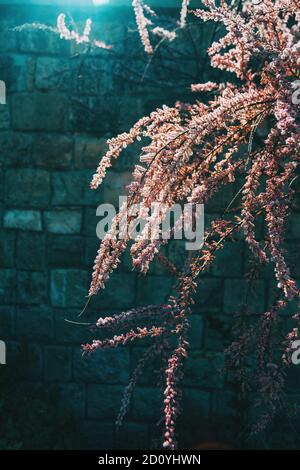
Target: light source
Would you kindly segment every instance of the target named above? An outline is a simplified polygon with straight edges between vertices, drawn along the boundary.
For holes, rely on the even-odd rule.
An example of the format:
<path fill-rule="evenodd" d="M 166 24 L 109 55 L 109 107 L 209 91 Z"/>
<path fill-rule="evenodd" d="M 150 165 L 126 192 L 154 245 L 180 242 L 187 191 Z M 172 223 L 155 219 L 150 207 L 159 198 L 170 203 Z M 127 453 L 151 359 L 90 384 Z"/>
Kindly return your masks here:
<path fill-rule="evenodd" d="M 93 0 L 93 4 L 96 6 L 107 4 L 108 4 L 110 0 Z"/>

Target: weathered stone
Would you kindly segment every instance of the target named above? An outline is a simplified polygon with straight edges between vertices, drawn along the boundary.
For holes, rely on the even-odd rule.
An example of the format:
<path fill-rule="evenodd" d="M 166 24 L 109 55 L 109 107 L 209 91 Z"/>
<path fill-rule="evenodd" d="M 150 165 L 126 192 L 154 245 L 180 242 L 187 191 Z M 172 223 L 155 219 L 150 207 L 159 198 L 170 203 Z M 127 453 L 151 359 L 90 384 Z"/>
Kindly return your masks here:
<path fill-rule="evenodd" d="M 189 386 L 193 386 L 207 388 L 222 388 L 224 381 L 222 370 L 224 366 L 224 355 L 220 353 L 210 353 L 208 352 L 204 354 L 199 352 L 192 352 L 188 360 L 185 364 L 185 374 L 184 383 Z"/>
<path fill-rule="evenodd" d="M 17 268 L 27 270 L 39 270 L 44 269 L 45 261 L 45 239 L 44 235 L 36 233 L 20 233 L 18 237 L 17 244 L 17 259 L 16 257 Z"/>
<path fill-rule="evenodd" d="M 113 273 L 110 278 L 107 284 L 106 289 L 99 292 L 97 296 L 93 296 L 90 304 L 91 308 L 96 308 L 111 309 L 113 305 L 114 309 L 123 309 L 130 308 L 134 306 L 135 294 L 135 274 L 133 273 L 129 274 Z"/>
<path fill-rule="evenodd" d="M 19 39 L 20 51 L 28 53 L 39 53 L 48 55 L 51 54 L 56 54 L 69 55 L 71 46 L 72 46 L 70 41 L 65 41 L 60 39 L 59 35 L 41 28 L 39 29 L 32 29 L 29 35 L 28 29 L 25 29 L 19 32 Z"/>
<path fill-rule="evenodd" d="M 190 345 L 190 347 L 194 349 L 198 349 L 202 348 L 203 344 L 204 323 L 202 315 L 198 315 L 193 313 L 190 317 L 189 321 L 190 321 L 191 328 L 189 330 L 188 341 Z"/>
<path fill-rule="evenodd" d="M 0 52 L 9 52 L 13 51 L 17 49 L 17 34 L 19 34 L 15 31 L 10 30 L 6 29 L 7 30 L 1 30 L 0 33 Z"/>
<path fill-rule="evenodd" d="M 67 309 L 58 309 L 54 311 L 55 319 L 55 334 L 56 340 L 62 343 L 70 343 L 75 344 L 77 348 L 81 351 L 81 345 L 87 343 L 91 342 L 94 338 L 94 333 L 89 329 L 87 325 L 82 325 L 78 324 L 78 317 L 79 309 Z M 90 312 L 88 321 L 90 322 L 94 321 L 90 317 Z M 86 358 L 87 361 L 90 358 Z"/>
<path fill-rule="evenodd" d="M 68 235 L 50 235 L 48 239 L 48 250 L 47 255 L 48 265 L 54 267 L 65 267 L 63 268 L 81 266 L 84 255 L 84 239 L 78 236 Z"/>
<path fill-rule="evenodd" d="M 79 171 L 75 172 L 57 172 L 53 174 L 53 188 L 52 205 L 83 205 L 85 202 L 85 174 Z"/>
<path fill-rule="evenodd" d="M 115 425 L 112 423 L 85 420 L 81 425 L 81 429 L 79 441 L 78 448 L 86 450 L 103 450 L 112 449 L 114 445 Z"/>
<path fill-rule="evenodd" d="M 107 149 L 106 139 L 104 138 L 96 139 L 92 137 L 77 137 L 75 140 L 75 167 L 81 169 L 86 168 L 90 168 L 95 171 L 98 165 L 101 158 L 105 153 Z"/>
<path fill-rule="evenodd" d="M 17 277 L 17 298 L 19 304 L 30 305 L 45 304 L 47 301 L 47 276 L 46 272 L 38 271 L 40 272 L 26 271 L 19 271 Z"/>
<path fill-rule="evenodd" d="M 42 231 L 41 212 L 36 210 L 6 210 L 4 216 L 4 227 L 10 229 L 18 229 L 26 231 Z"/>
<path fill-rule="evenodd" d="M 243 259 L 243 255 L 244 247 L 243 243 L 239 242 L 229 242 L 225 244 L 224 248 L 217 252 L 215 261 L 213 263 L 211 271 L 214 276 L 229 277 L 242 277 Z"/>
<path fill-rule="evenodd" d="M 64 384 L 59 385 L 60 402 L 63 409 L 70 413 L 74 416 L 78 418 L 83 418 L 85 414 L 85 386 L 80 384 L 70 383 Z"/>
<path fill-rule="evenodd" d="M 214 391 L 212 395 L 212 409 L 213 415 L 219 416 L 223 418 L 226 417 L 236 417 L 238 408 L 237 396 L 234 392 L 222 390 L 223 391 Z"/>
<path fill-rule="evenodd" d="M 95 240 L 96 238 L 96 233 L 97 223 L 99 222 L 99 218 L 96 214 L 96 207 L 91 208 L 87 207 L 84 212 L 84 216 L 83 231 L 85 235 L 89 235 L 94 237 Z M 100 239 L 99 242 L 100 244 Z"/>
<path fill-rule="evenodd" d="M 4 307 L 0 307 L 0 334 L 2 339 L 4 338 L 13 336 L 14 332 L 14 307 L 10 307 L 6 306 Z"/>
<path fill-rule="evenodd" d="M 174 283 L 173 279 L 165 277 L 157 276 L 146 276 L 138 279 L 137 284 L 137 305 L 144 305 L 156 303 L 160 304 L 165 302 L 170 294 L 172 290 L 173 283 Z"/>
<path fill-rule="evenodd" d="M 195 305 L 198 310 L 213 311 L 217 311 L 221 308 L 222 302 L 222 281 L 219 279 L 199 278 L 197 290 L 195 296 Z"/>
<path fill-rule="evenodd" d="M 68 308 L 77 307 L 83 307 L 86 301 L 87 289 L 87 281 L 88 279 L 87 272 L 82 270 L 62 269 L 58 270 L 53 270 L 51 273 L 51 304 L 56 307 Z"/>
<path fill-rule="evenodd" d="M 128 185 L 132 179 L 132 175 L 128 172 L 119 173 L 111 171 L 111 172 L 107 174 L 107 177 L 103 184 L 103 202 L 113 204 L 117 210 L 119 206 L 119 196 L 123 196 L 123 197 L 127 195 L 126 185 Z"/>
<path fill-rule="evenodd" d="M 72 376 L 72 352 L 71 348 L 65 347 L 51 346 L 45 347 L 45 379 L 48 381 L 56 381 L 60 382 L 69 381 Z"/>
<path fill-rule="evenodd" d="M 20 343 L 13 341 L 6 342 L 7 348 L 7 364 L 10 364 L 9 371 L 10 376 L 15 377 L 19 381 L 23 379 L 36 381 L 41 380 L 42 376 L 42 368 L 43 362 L 42 355 L 42 351 L 40 346 L 35 344 Z"/>
<path fill-rule="evenodd" d="M 300 237 L 300 213 L 293 213 L 289 219 L 288 223 L 288 227 L 286 235 L 288 239 L 299 239 Z"/>
<path fill-rule="evenodd" d="M 0 130 L 4 130 L 9 129 L 10 125 L 10 114 L 9 107 L 6 103 L 6 105 L 0 105 Z"/>
<path fill-rule="evenodd" d="M 81 212 L 77 210 L 52 210 L 50 211 L 45 211 L 44 216 L 45 227 L 48 232 L 58 234 L 76 234 L 80 232 L 81 224 Z"/>
<path fill-rule="evenodd" d="M 183 409 L 183 415 L 185 419 L 188 418 L 194 421 L 198 422 L 202 419 L 208 417 L 210 412 L 210 392 L 205 391 L 197 389 L 188 388 L 184 388 L 182 405 Z"/>
<path fill-rule="evenodd" d="M 54 340 L 54 319 L 52 310 L 46 306 L 42 307 L 34 307 L 18 308 L 16 312 L 16 333 L 20 339 L 24 339 L 37 341 L 44 340 Z"/>
<path fill-rule="evenodd" d="M 105 384 L 127 384 L 129 379 L 129 352 L 128 348 L 117 349 L 100 351 L 93 355 L 86 357 L 82 357 L 82 352 L 79 348 L 74 350 L 74 377 L 76 381 L 100 383 Z"/>
<path fill-rule="evenodd" d="M 85 258 L 85 264 L 88 266 L 92 266 L 94 261 L 101 242 L 98 238 L 94 237 L 86 237 Z"/>
<path fill-rule="evenodd" d="M 15 300 L 16 284 L 15 275 L 15 271 L 11 269 L 0 269 L 0 304 L 13 304 Z"/>
<path fill-rule="evenodd" d="M 114 95 L 106 96 L 104 95 L 101 99 L 87 96 L 81 96 L 77 100 L 72 102 L 72 128 L 73 132 L 84 133 L 110 133 L 115 134 L 118 132 L 119 114 L 119 103 Z"/>
<path fill-rule="evenodd" d="M 65 128 L 67 112 L 67 102 L 64 96 L 51 93 L 47 94 L 37 93 L 25 94 L 27 93 L 20 93 L 20 94 L 12 96 L 12 125 L 15 130 L 38 131 L 59 131 Z"/>
<path fill-rule="evenodd" d="M 160 416 L 161 409 L 164 398 L 162 391 L 157 388 L 136 387 L 134 391 L 133 397 L 132 410 L 132 414 L 133 418 L 139 421 L 153 421 L 157 422 L 159 420 Z"/>
<path fill-rule="evenodd" d="M 24 134 L 16 132 L 0 132 L 0 146 L 1 150 L 0 157 L 0 163 L 6 167 L 21 166 L 28 165 L 29 163 L 31 148 L 31 136 Z"/>
<path fill-rule="evenodd" d="M 49 202 L 50 194 L 50 177 L 48 172 L 41 170 L 21 169 L 23 170 L 8 170 L 5 175 L 6 199 L 6 203 L 13 206 L 36 207 L 46 206 Z"/>
<path fill-rule="evenodd" d="M 260 280 L 256 280 L 251 283 L 251 286 L 249 286 L 246 280 L 236 279 L 225 279 L 224 300 L 224 312 L 232 314 L 238 312 L 241 307 L 247 303 L 247 310 L 252 313 L 256 313 L 258 314 L 264 312 L 265 292 L 265 288 L 264 281 Z M 249 290 L 249 294 L 247 298 L 248 289 Z"/>
<path fill-rule="evenodd" d="M 0 266 L 3 267 L 10 268 L 8 267 L 13 267 L 15 262 L 15 236 L 12 232 L 7 232 L 6 234 L 2 233 L 0 236 Z"/>
<path fill-rule="evenodd" d="M 117 417 L 121 404 L 121 400 L 124 389 L 124 387 L 116 385 L 89 385 L 88 387 L 87 410 L 88 418 L 99 419 L 111 419 L 112 416 Z"/>
<path fill-rule="evenodd" d="M 129 422 L 125 422 L 120 429 L 116 437 L 116 448 L 123 448 L 129 450 L 143 450 L 148 449 L 151 445 L 150 437 L 149 432 L 149 428 L 147 424 L 141 423 Z M 156 426 L 154 437 L 157 438 L 157 428 Z"/>
<path fill-rule="evenodd" d="M 35 166 L 43 168 L 56 169 L 66 169 L 70 167 L 72 162 L 72 141 L 69 137 L 58 135 L 38 134 L 33 137 L 33 151 L 32 158 Z"/>
<path fill-rule="evenodd" d="M 160 354 L 150 358 L 146 361 L 144 369 L 142 374 L 138 377 L 137 384 L 144 386 L 150 386 L 152 387 L 158 383 L 161 376 L 161 371 L 162 363 Z M 147 349 L 144 347 L 144 343 L 136 343 L 132 347 L 132 369 L 134 370 L 142 356 L 146 353 Z"/>
<path fill-rule="evenodd" d="M 7 89 L 9 93 L 18 91 L 19 92 L 26 91 L 28 88 L 28 82 L 29 74 L 28 65 L 30 60 L 31 59 L 23 55 L 12 54 L 8 55 L 0 55 L 0 61 L 1 79 L 5 82 Z"/>
<path fill-rule="evenodd" d="M 218 312 L 214 314 L 209 314 L 205 315 L 205 331 L 204 346 L 205 350 L 209 350 L 222 351 L 227 347 L 232 339 L 232 332 L 233 320 L 234 320 L 232 315 L 223 315 Z"/>
<path fill-rule="evenodd" d="M 72 76 L 71 64 L 69 60 L 64 58 L 42 57 L 38 57 L 36 65 L 36 88 L 43 91 L 55 90 L 61 92 L 69 90 L 71 86 Z"/>

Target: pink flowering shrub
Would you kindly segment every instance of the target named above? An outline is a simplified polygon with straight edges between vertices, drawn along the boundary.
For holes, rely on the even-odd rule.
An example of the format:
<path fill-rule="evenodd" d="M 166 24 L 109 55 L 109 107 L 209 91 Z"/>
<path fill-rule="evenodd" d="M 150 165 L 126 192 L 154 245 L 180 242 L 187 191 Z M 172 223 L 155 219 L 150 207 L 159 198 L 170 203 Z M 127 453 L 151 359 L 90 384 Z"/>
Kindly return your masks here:
<path fill-rule="evenodd" d="M 133 387 L 148 358 L 164 351 L 166 357 L 164 403 L 164 429 L 163 446 L 168 449 L 176 449 L 175 423 L 180 409 L 182 366 L 188 354 L 187 336 L 190 324 L 189 319 L 199 277 L 214 262 L 216 254 L 236 232 L 243 235 L 258 265 L 272 264 L 277 284 L 278 297 L 270 311 L 263 313 L 258 329 L 244 324 L 235 330 L 237 336 L 227 351 L 228 366 L 236 369 L 236 375 L 245 392 L 255 384 L 266 405 L 266 413 L 257 425 L 258 430 L 263 428 L 282 404 L 284 393 L 284 369 L 289 365 L 292 342 L 299 337 L 299 314 L 294 315 L 294 329 L 275 344 L 276 354 L 272 355 L 276 339 L 273 335 L 277 325 L 280 311 L 291 301 L 299 302 L 299 289 L 291 274 L 283 247 L 284 233 L 294 194 L 294 185 L 300 154 L 299 106 L 293 102 L 294 84 L 300 78 L 300 0 L 265 0 L 256 5 L 250 1 L 229 6 L 225 1 L 203 0 L 203 8 L 189 12 L 205 22 L 215 22 L 224 26 L 224 35 L 210 46 L 208 53 L 213 67 L 232 73 L 233 80 L 218 84 L 213 82 L 191 84 L 192 91 L 200 93 L 192 104 L 178 103 L 173 107 L 164 106 L 138 121 L 131 130 L 108 141 L 109 150 L 102 158 L 91 184 L 91 188 L 98 188 L 109 168 L 126 147 L 137 141 L 144 143 L 128 189 L 130 205 L 140 203 L 139 216 L 145 219 L 146 223 L 143 233 L 131 246 L 132 265 L 144 275 L 155 257 L 170 269 L 175 278 L 174 291 L 167 304 L 139 308 L 110 317 L 98 319 L 97 329 L 123 330 L 104 340 L 97 340 L 82 347 L 86 354 L 108 347 L 116 347 L 152 337 L 153 343 L 141 359 L 125 392 L 118 421 L 120 426 L 127 409 Z M 206 204 L 218 191 L 242 177 L 244 182 L 240 192 L 242 199 L 238 212 L 230 213 L 213 221 L 205 234 L 204 246 L 198 251 L 188 252 L 186 262 L 180 271 L 159 252 L 166 242 L 163 238 L 148 239 L 142 235 L 163 221 L 165 213 L 148 215 L 152 203 L 159 202 L 170 208 L 177 203 Z M 121 207 L 99 249 L 95 262 L 89 294 L 93 296 L 103 289 L 112 271 L 117 267 L 130 239 L 129 233 L 122 239 L 118 239 L 118 224 L 124 215 L 125 208 Z M 157 15 L 140 0 L 132 1 L 140 36 L 146 52 L 150 54 L 154 51 L 151 40 L 153 33 L 169 40 L 174 39 L 177 31 L 165 31 L 152 23 Z M 251 377 L 243 362 L 252 350 L 256 350 L 256 370 Z M 263 242 L 256 239 L 256 224 L 261 217 L 266 221 L 266 234 Z M 183 0 L 178 27 L 185 27 L 189 1 Z M 258 128 L 269 128 L 263 142 L 254 145 L 254 136 Z M 176 337 L 177 344 L 171 353 L 169 340 Z M 203 103 L 198 97 L 208 94 Z M 87 34 L 88 24 L 82 37 Z"/>

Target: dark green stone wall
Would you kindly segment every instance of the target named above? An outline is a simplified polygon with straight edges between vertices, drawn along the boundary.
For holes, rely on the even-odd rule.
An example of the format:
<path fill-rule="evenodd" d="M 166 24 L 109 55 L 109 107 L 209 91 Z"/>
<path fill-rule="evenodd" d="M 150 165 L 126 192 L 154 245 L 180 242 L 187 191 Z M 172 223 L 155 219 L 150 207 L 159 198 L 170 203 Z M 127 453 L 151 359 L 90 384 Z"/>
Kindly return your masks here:
<path fill-rule="evenodd" d="M 85 302 L 93 262 L 99 242 L 95 236 L 97 204 L 116 201 L 129 179 L 135 156 L 134 150 L 127 153 L 114 168 L 102 187 L 96 192 L 89 190 L 89 181 L 105 148 L 106 139 L 129 128 L 140 117 L 163 103 L 173 103 L 178 98 L 189 99 L 188 80 L 207 79 L 207 71 L 195 69 L 194 54 L 180 56 L 176 64 L 166 55 L 166 69 L 157 64 L 151 70 L 151 78 L 140 83 L 139 69 L 131 69 L 135 57 L 142 71 L 146 61 L 129 26 L 135 26 L 128 10 L 107 9 L 95 18 L 100 38 L 116 44 L 117 56 L 102 52 L 86 54 L 69 42 L 62 41 L 52 33 L 38 30 L 7 31 L 8 27 L 35 21 L 55 25 L 56 8 L 13 8 L 2 6 L 0 10 L 0 79 L 7 83 L 7 104 L 0 107 L 0 336 L 8 345 L 7 366 L 1 366 L 2 393 L 12 393 L 11 414 L 18 430 L 7 442 L 20 442 L 25 447 L 134 448 L 152 448 L 161 437 L 156 426 L 160 416 L 162 394 L 156 387 L 157 379 L 153 372 L 157 365 L 149 364 L 135 391 L 129 414 L 120 433 L 116 435 L 114 425 L 124 387 L 144 346 L 102 352 L 89 359 L 82 359 L 80 345 L 93 337 L 87 328 L 66 323 L 65 319 L 76 320 Z M 248 269 L 244 244 L 241 240 L 228 244 L 200 284 L 193 316 L 190 338 L 191 353 L 187 363 L 184 384 L 183 414 L 180 423 L 180 446 L 192 447 L 199 442 L 217 440 L 235 446 L 233 429 L 236 424 L 242 424 L 241 411 L 230 379 L 220 373 L 224 362 L 223 350 L 230 338 L 232 317 L 244 300 L 246 285 L 244 276 Z M 140 305 L 164 301 L 171 290 L 172 280 L 160 266 L 154 264 L 148 277 L 142 278 L 133 273 L 127 256 L 123 264 L 112 277 L 105 291 L 95 298 L 81 320 L 89 322 L 102 315 Z M 254 314 L 264 311 L 272 295 L 272 277 L 267 273 L 255 285 Z M 223 190 L 206 210 L 207 221 L 221 211 L 239 187 L 237 182 L 235 187 Z M 300 213 L 295 213 L 288 228 L 288 244 L 297 253 L 300 230 Z M 170 245 L 168 254 L 176 262 L 185 256 L 181 246 Z M 202 29 L 198 49 L 203 60 L 208 31 Z M 85 19 L 85 12 L 74 11 L 75 20 Z M 183 70 L 191 71 L 191 77 L 184 77 Z M 37 416 L 39 408 L 48 418 Z M 17 423 L 17 415 L 24 423 Z"/>

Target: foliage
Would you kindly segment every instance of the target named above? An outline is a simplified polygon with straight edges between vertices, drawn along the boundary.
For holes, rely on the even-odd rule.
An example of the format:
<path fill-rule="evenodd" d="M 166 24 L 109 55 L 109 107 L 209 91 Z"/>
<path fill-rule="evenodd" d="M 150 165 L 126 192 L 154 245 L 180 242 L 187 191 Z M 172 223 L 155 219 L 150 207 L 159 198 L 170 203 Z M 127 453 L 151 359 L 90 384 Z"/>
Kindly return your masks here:
<path fill-rule="evenodd" d="M 299 80 L 300 24 L 300 0 L 265 0 L 257 4 L 251 1 L 228 4 L 224 1 L 203 0 L 204 9 L 192 11 L 199 19 L 224 25 L 225 34 L 211 45 L 208 51 L 212 66 L 232 74 L 233 79 L 225 83 L 191 84 L 197 98 L 193 104 L 178 103 L 173 107 L 164 106 L 138 121 L 131 130 L 108 141 L 109 151 L 101 160 L 91 184 L 92 188 L 98 188 L 105 176 L 107 170 L 126 147 L 137 141 L 144 143 L 140 156 L 140 163 L 134 167 L 132 183 L 128 187 L 130 206 L 140 204 L 138 216 L 144 218 L 146 223 L 142 233 L 131 246 L 132 264 L 145 275 L 152 260 L 156 257 L 175 275 L 174 294 L 166 305 L 135 309 L 98 322 L 97 328 L 122 329 L 119 333 L 104 340 L 98 340 L 84 346 L 85 353 L 89 354 L 97 350 L 126 344 L 149 337 L 153 338 L 158 352 L 163 348 L 168 356 L 165 371 L 164 430 L 163 447 L 170 449 L 176 448 L 175 424 L 180 408 L 180 381 L 182 377 L 182 364 L 187 355 L 187 334 L 192 304 L 200 274 L 209 268 L 227 240 L 237 233 L 244 237 L 258 265 L 272 264 L 279 294 L 272 308 L 263 314 L 257 329 L 242 320 L 236 329 L 236 338 L 228 350 L 228 366 L 234 369 L 244 392 L 255 391 L 261 395 L 265 413 L 256 425 L 256 430 L 263 430 L 279 408 L 284 407 L 284 390 L 285 368 L 289 365 L 292 342 L 298 338 L 299 312 L 294 315 L 295 327 L 285 337 L 277 338 L 279 314 L 289 302 L 299 301 L 299 289 L 290 272 L 283 246 L 286 223 L 292 204 L 300 151 L 299 109 L 295 97 L 295 88 Z M 167 212 L 150 213 L 151 204 L 159 202 L 168 208 L 187 201 L 195 205 L 208 202 L 216 193 L 239 177 L 243 178 L 241 207 L 234 213 L 228 212 L 212 222 L 206 233 L 203 247 L 188 257 L 180 273 L 159 251 L 166 242 L 165 237 L 147 237 L 148 233 L 156 234 Z M 101 245 L 96 258 L 89 295 L 93 296 L 103 289 L 111 273 L 118 265 L 120 258 L 130 241 L 130 232 L 122 239 L 118 239 L 118 226 L 127 209 L 121 207 Z M 134 0 L 133 5 L 142 42 L 147 53 L 154 53 L 150 38 L 156 32 L 153 23 L 156 14 L 140 0 Z M 265 219 L 267 231 L 263 242 L 257 240 L 255 231 L 259 218 Z M 179 27 L 185 27 L 188 2 L 183 1 Z M 246 360 L 255 351 L 256 370 L 250 372 Z M 259 129 L 268 129 L 262 142 L 255 141 L 254 136 Z M 170 339 L 175 337 L 178 345 L 169 353 Z M 170 31 L 161 32 L 165 39 L 171 40 Z M 128 402 L 128 388 L 124 403 Z"/>

